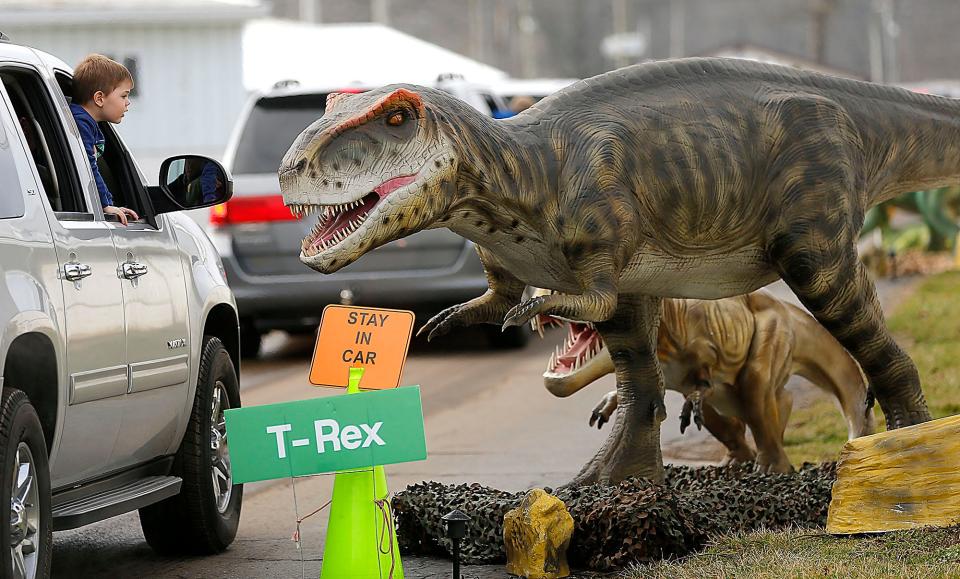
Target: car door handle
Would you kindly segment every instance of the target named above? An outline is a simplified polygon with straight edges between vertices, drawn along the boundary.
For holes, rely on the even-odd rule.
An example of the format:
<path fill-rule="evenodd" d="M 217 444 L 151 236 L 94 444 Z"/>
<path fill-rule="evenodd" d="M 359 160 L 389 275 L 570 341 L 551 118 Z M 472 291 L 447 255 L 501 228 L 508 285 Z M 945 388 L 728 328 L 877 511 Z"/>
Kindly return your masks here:
<path fill-rule="evenodd" d="M 134 280 L 144 275 L 149 271 L 146 265 L 135 262 L 124 262 L 122 265 L 122 275 L 125 279 Z"/>
<path fill-rule="evenodd" d="M 73 262 L 65 264 L 63 270 L 65 279 L 71 281 L 78 281 L 91 275 L 92 273 L 92 269 L 89 265 Z"/>

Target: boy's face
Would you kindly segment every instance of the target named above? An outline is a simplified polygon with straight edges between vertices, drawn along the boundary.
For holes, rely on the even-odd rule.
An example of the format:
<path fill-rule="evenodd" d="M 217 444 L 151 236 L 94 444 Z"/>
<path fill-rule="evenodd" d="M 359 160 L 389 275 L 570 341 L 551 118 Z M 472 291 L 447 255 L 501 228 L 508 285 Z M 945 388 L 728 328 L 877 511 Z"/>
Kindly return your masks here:
<path fill-rule="evenodd" d="M 133 87 L 133 83 L 128 80 L 124 80 L 108 94 L 105 95 L 102 91 L 95 92 L 94 100 L 100 110 L 100 118 L 96 120 L 104 120 L 115 124 L 120 123 L 130 104 L 129 94 Z"/>

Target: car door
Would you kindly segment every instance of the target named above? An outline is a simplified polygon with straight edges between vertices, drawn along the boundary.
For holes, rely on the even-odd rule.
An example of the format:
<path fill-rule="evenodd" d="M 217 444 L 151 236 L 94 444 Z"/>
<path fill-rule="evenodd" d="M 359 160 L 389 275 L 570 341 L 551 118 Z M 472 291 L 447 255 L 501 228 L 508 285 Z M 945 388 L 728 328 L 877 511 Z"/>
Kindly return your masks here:
<path fill-rule="evenodd" d="M 119 264 L 110 229 L 89 202 L 95 195 L 89 169 L 79 164 L 85 161 L 70 145 L 70 136 L 64 130 L 64 120 L 37 68 L 18 65 L 1 65 L 0 76 L 4 101 L 20 124 L 20 136 L 31 157 L 31 167 L 39 190 L 43 191 L 57 258 L 57 275 L 61 281 L 63 296 L 64 369 L 61 374 L 64 384 L 59 393 L 63 411 L 61 435 L 51 453 L 51 478 L 54 489 L 119 467 L 113 451 L 120 429 L 128 383 L 122 287 L 117 274 Z"/>
<path fill-rule="evenodd" d="M 188 387 L 190 342 L 185 275 L 175 234 L 163 216 L 153 217 L 146 190 L 131 156 L 112 127 L 101 123 L 106 142 L 104 160 L 113 172 L 115 202 L 135 210 L 141 218 L 124 226 L 111 215 L 107 223 L 119 255 L 127 340 L 127 358 L 130 369 L 130 389 L 115 453 L 132 464 L 142 462 L 177 450 L 175 437 L 184 416 L 189 413 Z"/>

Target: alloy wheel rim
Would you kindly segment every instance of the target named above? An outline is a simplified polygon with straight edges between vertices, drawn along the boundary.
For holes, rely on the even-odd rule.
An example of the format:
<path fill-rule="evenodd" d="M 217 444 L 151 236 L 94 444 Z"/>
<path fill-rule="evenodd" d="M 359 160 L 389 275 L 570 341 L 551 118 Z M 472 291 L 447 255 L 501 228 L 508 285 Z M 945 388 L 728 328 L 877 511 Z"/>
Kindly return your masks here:
<path fill-rule="evenodd" d="M 10 527 L 11 575 L 14 579 L 31 579 L 35 577 L 39 558 L 39 546 L 40 510 L 35 461 L 28 445 L 21 441 L 17 447 L 13 467 L 12 478 L 10 514 L 9 523 Z"/>
<path fill-rule="evenodd" d="M 225 422 L 225 410 L 229 409 L 229 400 L 226 388 L 222 382 L 218 380 L 213 390 L 210 419 L 211 475 L 214 496 L 217 509 L 220 514 L 224 514 L 229 504 L 232 493 L 232 474 Z"/>

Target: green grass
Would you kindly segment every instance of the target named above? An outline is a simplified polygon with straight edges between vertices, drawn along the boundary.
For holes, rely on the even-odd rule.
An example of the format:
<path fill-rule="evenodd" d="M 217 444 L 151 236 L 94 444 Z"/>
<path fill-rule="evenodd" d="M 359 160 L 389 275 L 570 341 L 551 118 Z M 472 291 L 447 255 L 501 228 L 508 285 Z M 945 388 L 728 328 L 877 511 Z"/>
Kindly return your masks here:
<path fill-rule="evenodd" d="M 897 308 L 888 322 L 899 342 L 909 353 L 917 365 L 926 398 L 933 416 L 937 418 L 960 413 L 960 304 L 960 272 L 951 271 L 929 277 Z M 785 434 L 785 445 L 788 456 L 794 464 L 812 461 L 836 460 L 846 438 L 846 427 L 835 401 L 820 395 L 812 405 L 794 410 Z M 877 426 L 883 430 L 883 417 L 877 406 Z"/>
<path fill-rule="evenodd" d="M 626 577 L 684 578 L 689 577 L 864 577 L 960 577 L 960 526 L 943 529 L 924 529 L 853 538 L 832 537 L 823 532 L 795 531 L 761 532 L 718 537 L 704 551 L 681 560 L 641 566 L 627 572 Z M 960 413 L 960 272 L 948 272 L 926 278 L 896 310 L 888 321 L 899 342 L 909 353 L 917 365 L 929 407 L 935 418 Z M 846 427 L 834 402 L 821 396 L 812 406 L 795 410 L 786 432 L 785 442 L 788 455 L 794 464 L 810 461 L 835 460 L 846 439 Z M 877 408 L 877 426 L 883 429 L 883 417 Z"/>
<path fill-rule="evenodd" d="M 960 577 L 960 527 L 913 530 L 871 536 L 848 538 L 833 537 L 822 532 L 785 531 L 753 533 L 716 538 L 702 553 L 677 561 L 664 561 L 649 565 L 639 565 L 627 572 L 626 577 L 645 578 L 714 578 L 821 577 L 866 578 L 889 577 Z"/>

